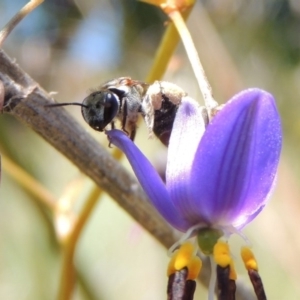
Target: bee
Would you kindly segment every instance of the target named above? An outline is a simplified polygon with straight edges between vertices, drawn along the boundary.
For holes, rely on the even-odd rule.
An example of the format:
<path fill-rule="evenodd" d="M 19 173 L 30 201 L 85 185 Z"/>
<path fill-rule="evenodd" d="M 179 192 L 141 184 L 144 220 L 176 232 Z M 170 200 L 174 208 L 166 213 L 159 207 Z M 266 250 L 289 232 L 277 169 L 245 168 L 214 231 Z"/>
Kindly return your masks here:
<path fill-rule="evenodd" d="M 142 114 L 151 137 L 153 132 L 160 140 L 165 146 L 168 146 L 171 133 L 173 125 L 176 115 L 177 111 L 183 97 L 187 96 L 186 92 L 178 86 L 172 83 L 163 81 L 156 81 L 151 85 L 149 86 L 147 91 L 142 100 Z"/>
<path fill-rule="evenodd" d="M 111 80 L 103 84 L 99 90 L 93 92 L 83 100 L 82 114 L 85 121 L 94 129 L 99 131 L 103 131 L 109 123 L 111 128 L 115 128 L 115 120 L 118 119 L 121 123 L 121 129 L 130 136 L 131 139 L 134 140 L 136 133 L 138 118 L 141 113 L 141 98 L 147 89 L 148 85 L 141 81 L 133 80 L 129 77 L 123 77 Z"/>
<path fill-rule="evenodd" d="M 168 146 L 169 140 L 177 110 L 181 102 L 181 99 L 187 95 L 182 89 L 175 84 L 163 81 L 156 81 L 151 85 L 141 81 L 131 79 L 130 77 L 122 77 L 105 82 L 98 90 L 92 92 L 84 99 L 82 103 L 61 103 L 46 105 L 51 107 L 55 106 L 76 105 L 81 106 L 81 110 L 83 118 L 94 130 L 103 131 L 110 124 L 111 128 L 115 128 L 115 120 L 121 121 L 121 128 L 133 141 L 136 134 L 138 118 L 140 114 L 144 119 L 151 137 L 153 132 L 161 141 L 164 145 Z"/>

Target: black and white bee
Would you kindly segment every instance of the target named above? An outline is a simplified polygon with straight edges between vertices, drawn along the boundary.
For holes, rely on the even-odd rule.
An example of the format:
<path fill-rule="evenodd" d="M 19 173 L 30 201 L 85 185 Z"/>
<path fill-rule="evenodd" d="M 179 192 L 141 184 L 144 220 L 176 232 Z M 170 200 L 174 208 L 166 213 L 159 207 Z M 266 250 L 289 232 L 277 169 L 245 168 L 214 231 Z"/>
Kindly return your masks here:
<path fill-rule="evenodd" d="M 170 136 L 177 110 L 183 97 L 187 96 L 186 92 L 175 84 L 163 81 L 156 81 L 151 85 L 141 81 L 131 79 L 130 77 L 121 77 L 109 81 L 105 83 L 98 89 L 87 96 L 82 103 L 58 103 L 47 106 L 52 106 L 79 105 L 84 119 L 94 130 L 100 131 L 104 131 L 110 123 L 111 128 L 115 128 L 115 123 L 118 119 L 121 123 L 121 128 L 133 141 L 135 137 L 139 115 L 142 115 L 151 136 L 153 132 L 161 141 L 164 145 L 168 145 Z"/>

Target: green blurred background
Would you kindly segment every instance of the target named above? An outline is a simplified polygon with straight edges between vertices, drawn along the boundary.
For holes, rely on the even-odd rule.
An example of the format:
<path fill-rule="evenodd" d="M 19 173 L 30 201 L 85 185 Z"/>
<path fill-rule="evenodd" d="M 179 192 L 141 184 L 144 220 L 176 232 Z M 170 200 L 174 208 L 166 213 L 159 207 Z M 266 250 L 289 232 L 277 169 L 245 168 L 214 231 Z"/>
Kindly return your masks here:
<path fill-rule="evenodd" d="M 252 242 L 259 262 L 260 270 L 269 299 L 300 299 L 300 239 L 298 231 L 300 227 L 300 165 L 299 161 L 300 133 L 300 0 L 207 0 L 198 1 L 189 18 L 188 25 L 214 91 L 215 97 L 221 104 L 243 88 L 260 87 L 274 94 L 282 119 L 284 138 L 283 152 L 276 186 L 269 205 L 244 231 Z M 164 30 L 165 16 L 157 8 L 132 0 L 47 0 L 16 27 L 5 43 L 4 49 L 27 72 L 49 92 L 58 92 L 54 97 L 58 102 L 81 102 L 91 89 L 112 78 L 128 75 L 136 79 L 144 80 L 153 62 L 153 58 Z M 165 271 L 168 260 L 165 249 L 136 223 L 108 197 L 102 197 L 88 222 L 76 250 L 75 263 L 80 275 L 80 283 L 75 290 L 74 299 L 165 299 L 166 281 Z M 61 257 L 52 226 L 45 210 L 4 171 L 2 175 L 0 194 L 0 299 L 55 299 L 59 284 Z M 28 128 L 10 116 L 0 115 L 0 146 L 2 151 L 26 170 L 59 199 L 69 182 L 79 178 L 83 186 L 74 206 L 79 207 L 92 185 L 90 180 L 82 176 L 76 168 L 58 152 Z M 180 44 L 170 63 L 164 79 L 176 83 L 201 102 L 200 92 L 183 48 Z M 148 140 L 146 130 L 141 123 L 136 142 L 154 163 L 161 164 L 165 157 L 165 149 L 155 140 Z M 27 2 L 23 0 L 0 0 L 0 28 Z M 67 110 L 101 143 L 108 144 L 102 133 L 95 133 L 83 122 L 79 107 L 71 107 Z M 249 284 L 246 273 L 239 261 L 240 238 L 234 238 L 232 251 L 236 258 L 239 278 Z M 206 291 L 199 285 L 195 299 L 206 299 Z"/>

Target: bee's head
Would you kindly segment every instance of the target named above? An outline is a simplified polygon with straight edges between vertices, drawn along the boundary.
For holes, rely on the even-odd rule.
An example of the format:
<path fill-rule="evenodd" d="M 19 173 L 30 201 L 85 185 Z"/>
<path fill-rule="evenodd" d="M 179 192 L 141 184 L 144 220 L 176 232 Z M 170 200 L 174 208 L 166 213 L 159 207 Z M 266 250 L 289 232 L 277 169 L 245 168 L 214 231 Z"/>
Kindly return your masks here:
<path fill-rule="evenodd" d="M 120 103 L 119 99 L 117 95 L 109 91 L 95 91 L 85 98 L 83 101 L 81 109 L 82 115 L 85 121 L 95 130 L 99 131 L 103 131 L 108 124 L 112 122 L 117 115 L 120 107 Z"/>
<path fill-rule="evenodd" d="M 54 104 L 46 105 L 46 107 L 53 107 L 71 105 L 76 105 L 81 106 L 82 115 L 85 121 L 95 130 L 99 131 L 103 131 L 108 124 L 112 122 L 117 115 L 120 107 L 120 103 L 118 95 L 108 90 L 103 91 L 96 91 L 92 93 L 84 99 L 82 103 L 58 103 Z"/>

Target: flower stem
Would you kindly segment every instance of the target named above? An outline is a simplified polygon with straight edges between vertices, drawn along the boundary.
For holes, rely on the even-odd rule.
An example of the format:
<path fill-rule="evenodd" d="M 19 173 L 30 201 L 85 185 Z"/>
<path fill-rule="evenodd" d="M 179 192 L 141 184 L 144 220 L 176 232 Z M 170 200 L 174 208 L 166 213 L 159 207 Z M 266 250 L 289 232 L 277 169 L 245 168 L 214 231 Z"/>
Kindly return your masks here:
<path fill-rule="evenodd" d="M 173 22 L 176 27 L 178 31 L 186 51 L 200 88 L 206 107 L 209 112 L 219 105 L 215 100 L 214 100 L 211 87 L 208 81 L 203 68 L 196 49 L 189 31 L 183 18 L 179 10 L 175 9 L 168 13 L 168 15 Z"/>
<path fill-rule="evenodd" d="M 62 245 L 62 253 L 63 257 L 62 270 L 60 279 L 60 283 L 59 294 L 58 299 L 62 300 L 66 300 L 71 299 L 75 283 L 76 274 L 74 266 L 74 255 L 76 246 L 83 228 L 86 223 L 98 200 L 101 195 L 102 191 L 97 185 L 94 185 L 76 222 L 69 236 L 67 237 Z"/>
<path fill-rule="evenodd" d="M 216 265 L 214 260 L 212 256 L 212 255 L 209 256 L 210 260 L 211 270 L 211 275 L 209 283 L 208 292 L 208 300 L 214 300 L 215 296 L 216 277 L 217 276 L 216 271 Z"/>
<path fill-rule="evenodd" d="M 152 65 L 151 69 L 147 75 L 146 82 L 151 83 L 156 80 L 161 80 L 165 72 L 171 57 L 177 46 L 179 39 L 178 31 L 175 26 L 176 23 L 170 22 L 163 36 L 155 55 Z M 187 18 L 191 11 L 191 8 L 189 8 L 184 11 L 183 15 L 183 19 Z"/>

